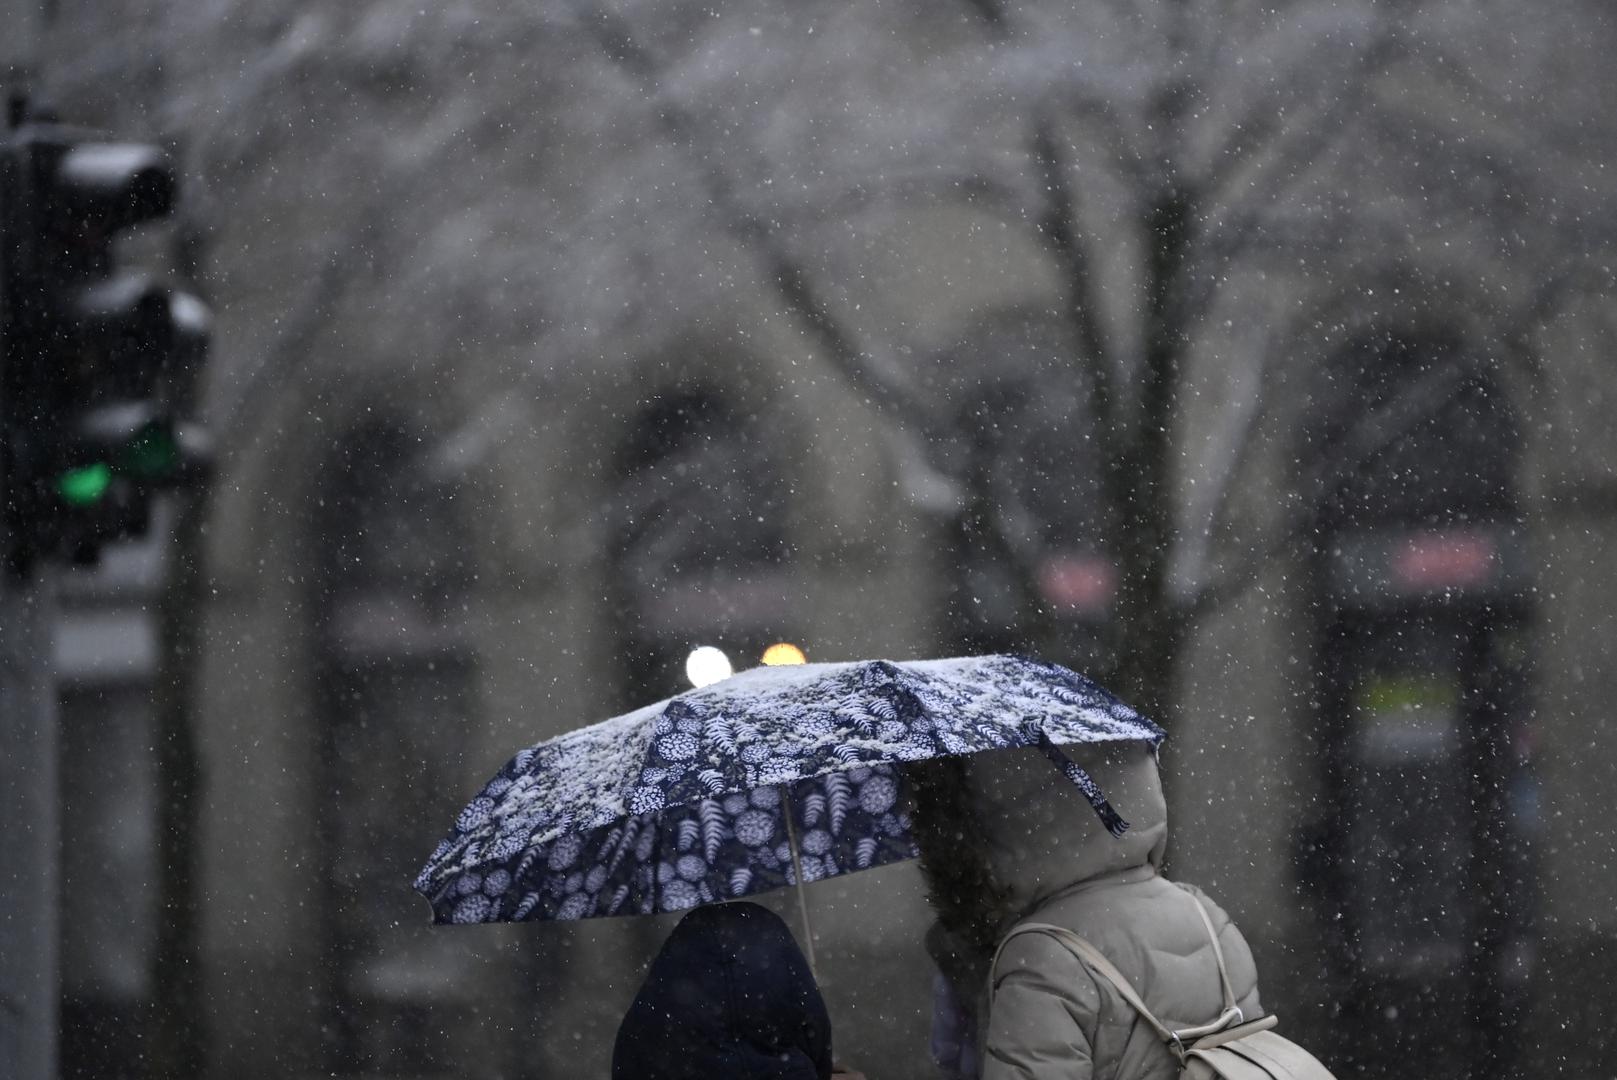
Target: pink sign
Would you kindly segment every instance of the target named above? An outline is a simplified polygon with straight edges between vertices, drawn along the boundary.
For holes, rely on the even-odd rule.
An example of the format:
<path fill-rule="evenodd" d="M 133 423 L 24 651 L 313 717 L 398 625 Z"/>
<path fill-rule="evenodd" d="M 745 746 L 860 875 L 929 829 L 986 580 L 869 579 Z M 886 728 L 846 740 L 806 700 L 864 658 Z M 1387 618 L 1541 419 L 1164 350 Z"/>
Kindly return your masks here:
<path fill-rule="evenodd" d="M 1393 581 L 1402 588 L 1413 590 L 1428 590 L 1469 587 L 1488 583 L 1498 567 L 1498 548 L 1493 536 L 1481 530 L 1449 530 L 1417 534 L 1406 539 L 1392 554 L 1390 570 Z"/>
<path fill-rule="evenodd" d="M 1117 569 L 1109 560 L 1095 555 L 1068 554 L 1048 557 L 1039 566 L 1038 585 L 1041 597 L 1054 607 L 1084 614 L 1100 614 L 1111 604 L 1117 585 Z"/>

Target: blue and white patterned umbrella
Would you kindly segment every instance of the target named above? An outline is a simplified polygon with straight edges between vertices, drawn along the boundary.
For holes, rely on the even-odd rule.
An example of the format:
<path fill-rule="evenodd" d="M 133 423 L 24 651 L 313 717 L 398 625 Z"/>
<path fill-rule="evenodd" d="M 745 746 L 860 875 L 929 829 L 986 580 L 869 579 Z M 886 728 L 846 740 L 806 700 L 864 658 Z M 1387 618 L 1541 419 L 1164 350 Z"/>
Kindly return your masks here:
<path fill-rule="evenodd" d="M 1085 677 L 1057 665 L 1008 655 L 902 663 L 878 661 L 757 668 L 613 719 L 554 738 L 518 753 L 465 808 L 414 883 L 432 904 L 437 923 L 469 923 L 656 913 L 677 910 L 891 863 L 916 856 L 898 780 L 903 762 L 1019 746 L 1040 746 L 1083 792 L 1114 834 L 1127 828 L 1086 773 L 1055 749 L 1062 744 L 1120 741 L 1160 742 L 1164 731 Z"/>

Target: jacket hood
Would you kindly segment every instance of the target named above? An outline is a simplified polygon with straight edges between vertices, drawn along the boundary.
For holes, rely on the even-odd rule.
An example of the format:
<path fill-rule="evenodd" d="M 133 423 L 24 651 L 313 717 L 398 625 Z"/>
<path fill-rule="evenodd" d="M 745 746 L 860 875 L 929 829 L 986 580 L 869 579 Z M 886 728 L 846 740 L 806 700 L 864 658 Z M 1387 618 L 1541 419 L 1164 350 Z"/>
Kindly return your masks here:
<path fill-rule="evenodd" d="M 1108 832 L 1082 793 L 1035 747 L 975 755 L 966 760 L 968 795 L 980 826 L 984 853 L 995 882 L 1008 892 L 1006 907 L 1019 915 L 1059 892 L 1101 876 L 1138 867 L 1160 867 L 1167 840 L 1167 812 L 1154 750 L 1143 742 L 1066 745 L 1059 749 L 1090 775 L 1130 827 L 1118 838 Z"/>
<path fill-rule="evenodd" d="M 613 1054 L 612 1080 L 825 1080 L 831 1072 L 830 1021 L 808 965 L 784 922 L 771 911 L 752 903 L 738 902 L 693 909 L 675 928 L 652 963 L 645 982 L 619 1028 Z"/>

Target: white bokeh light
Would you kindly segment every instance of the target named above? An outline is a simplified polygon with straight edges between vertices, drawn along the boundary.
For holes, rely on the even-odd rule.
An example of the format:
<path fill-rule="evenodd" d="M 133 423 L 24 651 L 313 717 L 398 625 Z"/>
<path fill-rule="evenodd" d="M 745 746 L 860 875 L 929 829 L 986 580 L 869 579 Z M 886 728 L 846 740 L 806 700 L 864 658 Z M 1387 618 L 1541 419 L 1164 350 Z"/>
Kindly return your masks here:
<path fill-rule="evenodd" d="M 730 660 L 722 650 L 712 646 L 700 646 L 691 651 L 686 661 L 685 668 L 687 677 L 694 687 L 700 687 L 715 683 L 732 675 L 734 670 Z"/>

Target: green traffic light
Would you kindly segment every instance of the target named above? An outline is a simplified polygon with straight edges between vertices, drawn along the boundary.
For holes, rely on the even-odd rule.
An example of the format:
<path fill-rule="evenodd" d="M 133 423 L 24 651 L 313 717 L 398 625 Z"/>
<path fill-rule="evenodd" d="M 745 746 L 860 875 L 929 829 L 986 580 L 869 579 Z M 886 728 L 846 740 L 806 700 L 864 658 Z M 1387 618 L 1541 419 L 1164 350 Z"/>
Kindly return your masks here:
<path fill-rule="evenodd" d="M 68 506 L 81 509 L 93 507 L 106 498 L 117 477 L 129 477 L 138 482 L 162 482 L 172 477 L 182 464 L 182 452 L 174 432 L 164 423 L 148 423 L 128 437 L 112 453 L 109 459 L 69 469 L 56 475 L 55 491 Z"/>
<path fill-rule="evenodd" d="M 111 486 L 113 478 L 113 470 L 105 462 L 73 469 L 61 474 L 57 480 L 57 489 L 64 501 L 73 506 L 92 506 L 104 497 Z"/>
<path fill-rule="evenodd" d="M 125 449 L 121 456 L 119 471 L 146 480 L 162 479 L 173 473 L 179 465 L 180 451 L 172 430 L 161 424 L 150 424 L 141 430 Z"/>

